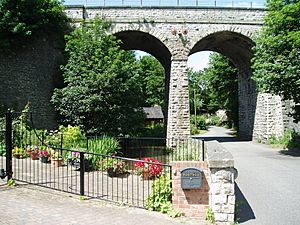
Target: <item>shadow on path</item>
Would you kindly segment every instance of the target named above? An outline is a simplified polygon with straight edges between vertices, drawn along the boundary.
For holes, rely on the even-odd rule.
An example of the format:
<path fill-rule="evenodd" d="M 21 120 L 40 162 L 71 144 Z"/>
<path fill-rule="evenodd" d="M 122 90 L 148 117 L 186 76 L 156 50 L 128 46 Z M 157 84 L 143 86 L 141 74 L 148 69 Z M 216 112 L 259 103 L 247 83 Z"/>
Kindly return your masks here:
<path fill-rule="evenodd" d="M 278 152 L 282 155 L 284 155 L 296 157 L 300 157 L 300 150 L 281 150 Z"/>
<path fill-rule="evenodd" d="M 211 141 L 215 140 L 222 143 L 223 142 L 237 142 L 246 141 L 248 140 L 244 140 L 237 137 L 229 137 L 215 136 L 211 136 L 207 137 L 203 136 L 196 136 L 192 138 L 199 139 L 206 141 Z"/>
<path fill-rule="evenodd" d="M 236 215 L 238 222 L 242 223 L 252 219 L 254 219 L 256 218 L 254 213 L 250 205 L 245 197 L 241 191 L 237 183 L 235 183 L 236 204 Z"/>

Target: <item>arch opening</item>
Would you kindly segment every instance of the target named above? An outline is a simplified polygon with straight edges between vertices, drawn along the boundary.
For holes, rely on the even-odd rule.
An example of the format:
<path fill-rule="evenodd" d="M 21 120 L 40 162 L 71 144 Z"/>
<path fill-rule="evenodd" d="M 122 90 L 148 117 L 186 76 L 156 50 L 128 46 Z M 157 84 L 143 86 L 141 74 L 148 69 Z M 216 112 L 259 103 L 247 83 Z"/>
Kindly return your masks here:
<path fill-rule="evenodd" d="M 251 140 L 253 135 L 255 113 L 256 107 L 256 102 L 257 96 L 255 84 L 251 79 L 251 70 L 250 66 L 251 58 L 251 49 L 255 44 L 250 38 L 238 33 L 227 31 L 221 31 L 209 35 L 203 38 L 195 44 L 191 50 L 189 55 L 204 51 L 211 51 L 219 53 L 227 57 L 231 62 L 237 69 L 238 84 L 237 86 L 238 90 L 236 91 L 238 102 L 237 101 L 238 113 L 239 136 L 244 139 Z"/>
<path fill-rule="evenodd" d="M 238 33 L 227 31 L 220 31 L 222 32 L 217 32 L 209 35 L 205 37 L 195 44 L 193 48 L 191 49 L 190 54 L 191 55 L 197 52 L 204 51 L 212 51 L 217 52 L 224 55 L 229 58 L 232 62 L 238 69 L 242 70 L 250 68 L 250 61 L 252 56 L 251 51 L 252 48 L 255 44 L 250 38 Z"/>
<path fill-rule="evenodd" d="M 164 88 L 163 99 L 163 103 L 159 105 L 162 109 L 164 120 L 164 130 L 163 135 L 166 136 L 166 132 L 168 115 L 168 107 L 169 85 L 170 76 L 171 58 L 171 54 L 169 50 L 162 41 L 152 35 L 151 34 L 139 31 L 123 31 L 113 34 L 122 41 L 121 48 L 125 50 L 136 50 L 144 52 L 149 54 L 155 58 L 161 64 L 164 69 L 164 79 L 163 84 Z M 149 107 L 149 105 L 143 105 L 145 106 Z M 146 54 L 142 54 L 142 56 L 144 55 Z"/>
<path fill-rule="evenodd" d="M 121 47 L 126 50 L 138 50 L 146 52 L 150 54 L 156 58 L 162 65 L 164 67 L 166 71 L 168 71 L 170 66 L 171 54 L 167 47 L 157 38 L 150 34 L 144 32 L 138 31 L 123 31 L 113 34 L 119 39 L 122 41 Z"/>

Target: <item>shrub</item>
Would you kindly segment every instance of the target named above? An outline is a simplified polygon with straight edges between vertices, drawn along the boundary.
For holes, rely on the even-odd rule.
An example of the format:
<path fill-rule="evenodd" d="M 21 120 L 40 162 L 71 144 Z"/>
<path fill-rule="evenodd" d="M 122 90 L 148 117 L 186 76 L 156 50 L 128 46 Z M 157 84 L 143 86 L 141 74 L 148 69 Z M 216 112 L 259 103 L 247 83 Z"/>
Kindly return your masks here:
<path fill-rule="evenodd" d="M 68 148 L 78 148 L 81 144 L 82 146 L 82 141 L 85 140 L 85 136 L 79 126 L 73 126 L 69 125 L 66 127 L 61 125 L 59 128 L 60 133 L 62 133 L 63 137 L 63 147 Z"/>
<path fill-rule="evenodd" d="M 139 136 L 144 137 L 165 137 L 165 131 L 164 124 L 162 123 L 156 123 L 158 124 L 153 124 L 146 126 Z"/>
<path fill-rule="evenodd" d="M 152 186 L 152 190 L 148 198 L 147 197 L 146 205 L 147 209 L 154 211 L 158 211 L 163 213 L 167 213 L 168 215 L 172 217 L 176 217 L 181 216 L 181 212 L 178 211 L 172 208 L 171 197 L 172 199 L 172 189 L 171 185 L 172 181 L 170 178 L 170 175 L 165 175 L 155 180 Z"/>
<path fill-rule="evenodd" d="M 274 145 L 280 147 L 290 149 L 300 149 L 300 133 L 298 133 L 292 130 L 287 130 L 283 135 L 282 137 L 277 137 L 273 135 L 271 137 L 268 141 L 268 144 Z"/>
<path fill-rule="evenodd" d="M 221 121 L 220 117 L 219 117 L 215 115 L 213 115 L 212 117 L 211 115 L 210 121 L 210 125 L 217 125 L 215 126 L 221 125 L 222 121 Z"/>
<path fill-rule="evenodd" d="M 195 115 L 191 115 L 191 124 L 195 124 L 194 125 L 196 124 L 196 128 L 202 130 L 206 130 L 207 128 L 206 120 L 205 115 L 199 115 L 195 117 Z"/>
<path fill-rule="evenodd" d="M 88 147 L 87 151 L 91 153 L 97 154 L 108 155 L 108 156 L 117 155 L 119 152 L 120 146 L 118 140 L 112 137 L 102 136 L 104 137 L 100 137 L 90 138 L 88 140 Z M 106 159 L 106 157 L 90 155 L 91 156 L 92 156 L 91 161 L 92 159 L 92 165 L 94 169 L 98 169 L 99 168 L 99 164 Z"/>

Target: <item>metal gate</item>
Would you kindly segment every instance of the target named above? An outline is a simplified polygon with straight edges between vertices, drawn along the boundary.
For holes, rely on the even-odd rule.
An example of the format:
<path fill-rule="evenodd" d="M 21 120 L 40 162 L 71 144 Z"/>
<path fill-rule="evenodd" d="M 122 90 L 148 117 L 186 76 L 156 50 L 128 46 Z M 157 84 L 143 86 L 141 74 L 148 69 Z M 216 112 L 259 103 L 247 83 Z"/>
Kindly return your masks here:
<path fill-rule="evenodd" d="M 97 154 L 91 151 L 92 147 L 100 137 L 88 137 L 84 140 L 81 147 L 71 149 L 65 148 L 64 141 L 64 136 L 61 134 L 54 135 L 56 139 L 48 138 L 52 135 L 47 135 L 46 131 L 35 129 L 32 113 L 6 113 L 6 131 L 1 133 L 0 152 L 0 169 L 5 167 L 5 174 L 8 179 L 12 178 L 16 180 L 53 189 L 70 193 L 122 203 L 138 207 L 146 207 L 148 195 L 159 194 L 160 188 L 155 188 L 155 185 L 162 185 L 162 182 L 167 182 L 163 185 L 171 185 L 172 166 L 168 163 L 173 160 L 201 160 L 203 157 L 203 143 L 198 140 L 188 139 L 172 140 L 172 143 L 177 143 L 175 148 L 166 147 L 168 140 L 164 139 L 146 138 L 118 138 L 121 148 L 122 157 L 119 155 L 113 155 Z M 93 146 L 94 149 L 102 146 Z M 5 135 L 5 146 L 3 139 Z M 160 178 L 160 182 L 155 181 Z"/>

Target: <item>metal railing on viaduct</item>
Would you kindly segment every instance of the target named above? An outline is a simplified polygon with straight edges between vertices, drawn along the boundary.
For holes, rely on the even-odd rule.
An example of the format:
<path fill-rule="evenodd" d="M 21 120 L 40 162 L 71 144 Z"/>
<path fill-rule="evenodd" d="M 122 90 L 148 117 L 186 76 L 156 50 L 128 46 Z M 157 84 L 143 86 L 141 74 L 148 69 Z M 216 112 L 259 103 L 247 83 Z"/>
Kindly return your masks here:
<path fill-rule="evenodd" d="M 111 6 L 136 7 L 149 7 L 153 6 L 158 7 L 212 7 L 245 8 L 265 8 L 266 0 L 242 0 L 244 1 L 232 0 L 66 0 L 62 3 L 65 5 L 75 5 L 96 6 L 100 6 L 107 7 Z"/>

